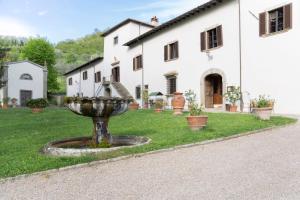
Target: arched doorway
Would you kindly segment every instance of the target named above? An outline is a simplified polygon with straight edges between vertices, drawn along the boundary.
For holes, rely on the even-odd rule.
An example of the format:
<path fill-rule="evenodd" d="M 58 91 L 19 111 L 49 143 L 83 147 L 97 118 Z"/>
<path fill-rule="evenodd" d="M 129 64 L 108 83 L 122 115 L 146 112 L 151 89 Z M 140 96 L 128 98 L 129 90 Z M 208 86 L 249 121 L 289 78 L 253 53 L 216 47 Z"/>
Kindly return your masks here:
<path fill-rule="evenodd" d="M 223 79 L 221 75 L 216 73 L 212 73 L 214 74 L 210 74 L 205 77 L 205 87 L 204 85 L 205 93 L 205 107 L 208 108 L 222 107 L 223 103 Z"/>

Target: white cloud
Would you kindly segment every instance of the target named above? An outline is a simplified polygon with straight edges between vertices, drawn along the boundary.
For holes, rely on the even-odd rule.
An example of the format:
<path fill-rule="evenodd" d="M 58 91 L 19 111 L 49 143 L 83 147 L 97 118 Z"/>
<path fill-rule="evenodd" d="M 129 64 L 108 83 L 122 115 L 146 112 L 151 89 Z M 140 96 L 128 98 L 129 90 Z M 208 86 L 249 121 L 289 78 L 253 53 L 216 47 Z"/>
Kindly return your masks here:
<path fill-rule="evenodd" d="M 13 18 L 5 17 L 0 17 L 0 35 L 11 36 L 26 37 L 33 36 L 35 35 L 35 31 L 33 27 L 30 26 L 19 20 Z"/>
<path fill-rule="evenodd" d="M 43 11 L 39 11 L 36 13 L 40 16 L 43 16 L 47 14 L 49 12 L 46 10 L 41 10 Z"/>

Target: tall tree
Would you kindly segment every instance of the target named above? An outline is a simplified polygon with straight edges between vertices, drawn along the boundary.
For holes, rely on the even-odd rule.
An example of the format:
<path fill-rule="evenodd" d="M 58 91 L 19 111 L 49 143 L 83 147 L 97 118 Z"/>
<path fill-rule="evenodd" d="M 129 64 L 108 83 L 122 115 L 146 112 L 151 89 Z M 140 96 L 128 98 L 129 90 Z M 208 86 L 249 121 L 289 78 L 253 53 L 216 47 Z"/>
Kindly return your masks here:
<path fill-rule="evenodd" d="M 56 62 L 55 57 L 55 50 L 53 46 L 46 40 L 42 38 L 39 38 L 35 39 L 30 39 L 26 44 L 23 49 L 23 58 L 25 58 L 33 62 L 43 66 L 46 64 L 48 71 L 48 92 L 53 92 L 58 90 L 59 89 L 59 85 L 57 80 L 58 74 L 54 66 Z"/>
<path fill-rule="evenodd" d="M 8 51 L 11 49 L 1 47 L 3 45 L 0 45 L 0 89 L 1 88 L 5 86 L 7 81 L 3 79 L 3 78 L 5 71 L 5 59 L 7 52 Z"/>

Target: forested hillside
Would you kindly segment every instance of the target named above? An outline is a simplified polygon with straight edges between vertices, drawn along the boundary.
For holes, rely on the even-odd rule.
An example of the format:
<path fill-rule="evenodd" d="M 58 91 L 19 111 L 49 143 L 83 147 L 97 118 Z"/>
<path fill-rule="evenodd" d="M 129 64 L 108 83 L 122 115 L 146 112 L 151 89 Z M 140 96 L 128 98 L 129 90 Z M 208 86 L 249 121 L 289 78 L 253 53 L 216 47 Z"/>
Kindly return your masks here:
<path fill-rule="evenodd" d="M 96 30 L 95 32 L 84 37 L 77 39 L 71 40 L 71 39 L 59 42 L 57 45 L 53 44 L 55 51 L 55 63 L 54 67 L 58 73 L 57 80 L 59 84 L 59 89 L 55 92 L 65 92 L 65 80 L 63 76 L 64 73 L 86 62 L 95 57 L 103 55 L 103 39 L 100 32 Z M 0 48 L 8 48 L 11 50 L 7 53 L 5 61 L 8 62 L 12 62 L 26 59 L 26 57 L 22 51 L 24 49 L 24 45 L 29 41 L 29 38 L 24 38 L 9 36 L 0 36 Z"/>
<path fill-rule="evenodd" d="M 62 41 L 55 45 L 54 44 L 56 56 L 56 63 L 55 67 L 60 74 L 62 74 L 71 69 L 84 63 L 88 61 L 92 58 L 103 55 L 103 39 L 100 31 L 95 31 L 94 33 L 78 39 Z M 28 40 L 28 38 L 22 38 L 7 36 L 0 36 L 0 48 L 7 47 L 11 49 L 7 56 L 7 61 L 15 61 L 22 60 L 26 59 L 22 53 L 22 49 L 24 45 Z"/>
<path fill-rule="evenodd" d="M 55 46 L 56 56 L 56 63 L 55 67 L 60 73 L 64 73 L 75 67 L 84 63 L 95 57 L 104 55 L 103 54 L 103 39 L 101 35 L 101 32 L 96 32 L 92 34 L 91 34 L 79 39 L 75 40 L 68 40 L 60 42 Z"/>

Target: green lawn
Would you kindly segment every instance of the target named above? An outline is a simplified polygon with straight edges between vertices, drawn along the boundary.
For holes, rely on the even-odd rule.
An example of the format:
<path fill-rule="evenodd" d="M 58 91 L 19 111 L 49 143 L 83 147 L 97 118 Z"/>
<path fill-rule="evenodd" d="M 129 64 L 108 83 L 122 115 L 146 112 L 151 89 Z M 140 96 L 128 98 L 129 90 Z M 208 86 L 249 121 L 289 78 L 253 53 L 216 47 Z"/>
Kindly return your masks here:
<path fill-rule="evenodd" d="M 138 153 L 161 149 L 179 145 L 217 138 L 269 127 L 277 126 L 295 122 L 294 119 L 279 117 L 273 117 L 271 121 L 267 122 L 257 120 L 252 115 L 238 114 L 222 114 L 210 113 L 208 127 L 200 132 L 191 132 L 187 126 L 185 116 L 174 117 L 170 111 L 159 114 L 155 113 L 151 110 L 143 111 L 132 111 L 120 116 L 111 118 L 110 125 L 110 130 L 113 135 L 134 135 L 151 137 L 152 141 L 151 144 L 130 149 L 124 149 L 109 153 L 105 153 L 95 156 L 89 156 L 78 158 L 57 158 L 46 156 L 40 153 L 40 149 L 49 141 L 80 136 L 88 136 L 92 134 L 92 124 L 91 119 L 75 115 L 69 111 L 64 109 L 47 109 L 44 113 L 38 114 L 32 114 L 30 110 L 26 109 L 12 109 L 8 110 L 0 110 L 0 178 L 8 177 L 56 168 L 70 165 L 115 157 L 128 154 Z"/>

